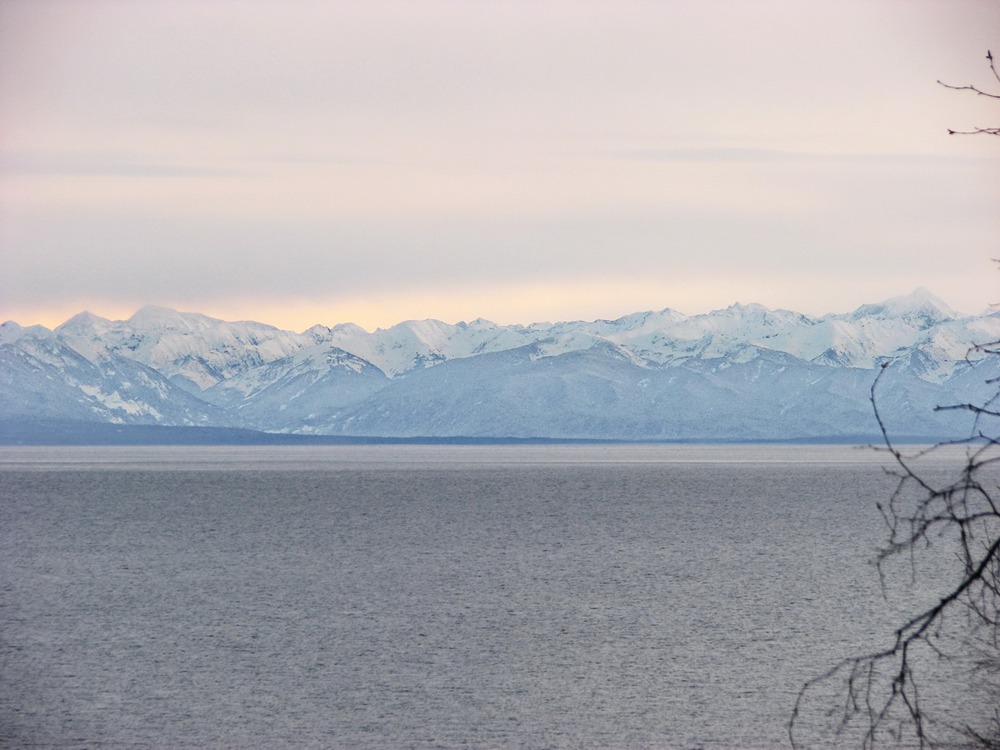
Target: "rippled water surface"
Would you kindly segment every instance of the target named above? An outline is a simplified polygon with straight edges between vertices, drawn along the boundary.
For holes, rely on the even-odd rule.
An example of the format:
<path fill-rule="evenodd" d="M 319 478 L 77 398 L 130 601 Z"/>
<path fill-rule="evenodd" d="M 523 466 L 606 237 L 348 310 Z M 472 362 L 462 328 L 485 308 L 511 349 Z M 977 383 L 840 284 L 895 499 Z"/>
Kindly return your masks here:
<path fill-rule="evenodd" d="M 799 686 L 842 656 L 879 642 L 894 621 L 884 613 L 875 571 L 866 563 L 883 534 L 874 504 L 892 489 L 879 454 L 845 447 L 531 446 L 490 447 L 357 446 L 312 448 L 119 448 L 1 449 L 0 467 L 0 745 L 74 747 L 785 747 L 787 720 Z"/>

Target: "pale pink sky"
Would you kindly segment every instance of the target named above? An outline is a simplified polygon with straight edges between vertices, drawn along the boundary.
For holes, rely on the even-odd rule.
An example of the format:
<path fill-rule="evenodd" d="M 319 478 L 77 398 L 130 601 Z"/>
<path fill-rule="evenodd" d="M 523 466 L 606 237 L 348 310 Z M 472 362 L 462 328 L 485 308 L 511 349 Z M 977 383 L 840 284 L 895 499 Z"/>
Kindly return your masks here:
<path fill-rule="evenodd" d="M 818 314 L 844 311 L 924 286 L 964 312 L 978 312 L 1000 297 L 992 258 L 1000 255 L 1000 138 L 947 137 L 946 128 L 1000 124 L 1000 103 L 939 87 L 935 79 L 1000 88 L 986 67 L 986 49 L 1000 53 L 1000 2 L 966 0 L 736 0 L 621 2 L 387 2 L 172 0 L 7 0 L 0 5 L 0 319 L 53 326 L 82 309 L 123 318 L 144 304 L 159 304 L 229 319 L 254 319 L 293 329 L 352 321 L 369 328 L 414 318 L 511 322 L 609 317 L 668 306 L 691 314 L 746 301 Z"/>

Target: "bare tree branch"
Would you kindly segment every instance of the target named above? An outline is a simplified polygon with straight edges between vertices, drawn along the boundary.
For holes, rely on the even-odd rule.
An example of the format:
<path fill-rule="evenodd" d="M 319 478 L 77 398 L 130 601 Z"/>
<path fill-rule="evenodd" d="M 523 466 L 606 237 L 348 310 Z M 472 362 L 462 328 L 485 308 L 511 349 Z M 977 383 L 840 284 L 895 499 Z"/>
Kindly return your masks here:
<path fill-rule="evenodd" d="M 843 692 L 835 735 L 840 747 L 843 733 L 856 730 L 861 748 L 872 748 L 885 742 L 915 744 L 921 749 L 947 742 L 948 746 L 1000 750 L 1000 451 L 1000 387 L 987 399 L 937 406 L 935 412 L 969 413 L 971 422 L 966 438 L 947 441 L 906 455 L 893 441 L 879 408 L 878 389 L 891 363 L 885 362 L 874 379 L 869 396 L 885 449 L 890 454 L 897 485 L 887 502 L 876 504 L 886 525 L 887 537 L 875 560 L 884 597 L 888 595 L 887 565 L 899 556 L 909 556 L 911 582 L 918 583 L 918 562 L 938 543 L 954 551 L 952 577 L 934 602 L 903 621 L 885 649 L 846 658 L 804 685 L 797 696 L 787 730 L 794 749 L 803 746 L 798 736 L 808 697 L 825 685 Z M 985 674 L 993 692 L 982 696 L 981 716 L 955 721 L 950 715 L 957 706 L 942 706 L 924 698 L 921 685 L 934 685 L 930 669 L 945 664 L 958 669 L 962 679 Z M 963 464 L 945 481 L 921 463 L 937 450 L 965 448 Z M 965 357 L 971 364 L 973 353 L 993 357 L 1000 355 L 1000 340 L 973 346 Z M 938 81 L 941 86 L 999 100 L 1000 94 L 971 85 L 957 86 Z M 999 127 L 977 127 L 968 131 L 948 130 L 948 134 L 1000 134 Z M 994 79 L 1000 84 L 1000 75 L 990 50 L 986 56 Z M 984 382 L 997 388 L 1000 378 L 992 377 Z"/>
<path fill-rule="evenodd" d="M 1000 94 L 989 92 L 971 84 L 962 86 L 948 84 L 938 79 L 937 83 L 942 86 L 949 89 L 961 91 L 970 91 L 978 96 L 982 96 L 994 99 L 1000 99 Z M 1000 136 L 1000 127 L 975 127 L 970 130 L 960 130 L 948 129 L 948 135 L 970 135 L 983 134 Z M 986 55 L 992 74 L 999 84 L 1000 82 L 1000 74 L 997 69 L 991 51 L 988 50 Z"/>
<path fill-rule="evenodd" d="M 948 129 L 948 135 L 975 135 L 979 134 L 994 135 L 1000 135 L 1000 127 L 984 128 L 976 127 L 971 130 L 963 131 Z"/>
<path fill-rule="evenodd" d="M 957 545 L 958 580 L 931 605 L 910 618 L 894 631 L 891 646 L 871 653 L 847 658 L 804 685 L 797 698 L 789 724 L 789 735 L 793 748 L 803 747 L 797 734 L 807 696 L 819 686 L 843 679 L 845 697 L 837 736 L 861 720 L 861 748 L 873 748 L 886 739 L 898 742 L 907 725 L 920 749 L 935 746 L 935 730 L 957 732 L 980 747 L 993 748 L 1000 746 L 1000 709 L 992 715 L 995 726 L 988 730 L 969 726 L 949 727 L 947 712 L 934 711 L 921 700 L 919 659 L 914 658 L 918 648 L 945 662 L 954 658 L 942 642 L 942 624 L 950 612 L 964 613 L 969 634 L 988 629 L 993 646 L 984 663 L 1000 665 L 1000 505 L 992 493 L 998 489 L 995 484 L 980 478 L 985 469 L 997 469 L 999 440 L 982 437 L 978 432 L 947 445 L 967 445 L 966 461 L 953 481 L 939 486 L 917 469 L 919 460 L 946 444 L 938 444 L 907 457 L 893 442 L 878 406 L 877 391 L 889 365 L 884 364 L 871 386 L 872 407 L 887 450 L 893 458 L 898 484 L 887 504 L 878 504 L 890 534 L 886 544 L 879 550 L 876 561 L 885 592 L 884 564 L 901 554 L 915 555 L 942 537 L 953 538 Z M 946 408 L 968 410 L 978 418 L 992 411 L 976 405 L 964 404 Z"/>

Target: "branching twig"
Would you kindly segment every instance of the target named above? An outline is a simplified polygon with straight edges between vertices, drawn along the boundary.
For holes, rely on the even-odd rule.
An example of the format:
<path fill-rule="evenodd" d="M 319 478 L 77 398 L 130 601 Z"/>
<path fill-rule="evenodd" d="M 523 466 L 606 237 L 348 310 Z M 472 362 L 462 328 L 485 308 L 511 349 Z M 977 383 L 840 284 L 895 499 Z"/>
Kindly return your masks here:
<path fill-rule="evenodd" d="M 961 745 L 1000 750 L 1000 708 L 984 703 L 981 707 L 986 729 L 946 715 L 956 706 L 943 706 L 944 717 L 922 698 L 917 675 L 929 682 L 921 652 L 934 658 L 931 664 L 952 663 L 968 667 L 962 676 L 1000 673 L 1000 486 L 983 478 L 987 469 L 996 470 L 1000 457 L 1000 435 L 984 426 L 997 425 L 989 418 L 1000 418 L 1000 387 L 988 400 L 937 406 L 935 412 L 968 412 L 972 424 L 966 438 L 942 442 L 907 456 L 893 443 L 877 402 L 876 391 L 890 364 L 885 362 L 872 383 L 870 397 L 885 449 L 892 457 L 897 485 L 887 503 L 877 503 L 889 536 L 875 558 L 883 592 L 887 596 L 885 565 L 899 555 L 910 555 L 911 574 L 916 582 L 918 556 L 943 537 L 955 543 L 955 579 L 935 603 L 911 617 L 895 630 L 891 645 L 882 650 L 842 660 L 825 673 L 804 684 L 798 695 L 788 727 L 792 748 L 800 747 L 796 732 L 807 695 L 821 684 L 843 679 L 844 701 L 836 734 L 838 738 L 857 720 L 861 720 L 861 748 L 872 748 L 884 737 L 899 743 L 909 731 L 921 749 L 934 745 L 937 728 L 961 738 Z M 939 448 L 966 445 L 965 463 L 950 484 L 938 485 L 923 471 L 920 461 Z M 969 651 L 965 656 L 946 647 L 945 620 L 964 629 L 956 642 Z M 941 86 L 999 100 L 1000 95 L 972 85 L 957 86 L 938 81 Z M 972 351 L 993 356 L 1000 354 L 1000 342 L 994 341 L 971 348 L 965 357 L 970 364 Z M 1000 136 L 1000 127 L 977 127 L 970 130 L 948 130 L 948 134 L 983 134 Z M 994 79 L 1000 84 L 1000 75 L 990 50 L 986 55 Z M 997 388 L 1000 378 L 987 378 L 988 384 Z M 974 645 L 977 636 L 986 636 L 979 646 Z M 983 699 L 1000 701 L 994 694 Z"/>
<path fill-rule="evenodd" d="M 982 134 L 1000 136 L 1000 127 L 982 128 L 976 127 L 971 130 L 963 131 L 948 129 L 947 131 L 949 135 L 973 135 Z"/>
<path fill-rule="evenodd" d="M 871 386 L 872 406 L 886 449 L 893 457 L 899 482 L 887 505 L 878 504 L 889 531 L 889 540 L 876 557 L 884 591 L 883 564 L 900 553 L 913 555 L 944 532 L 951 532 L 958 541 L 960 579 L 932 605 L 911 618 L 895 630 L 892 645 L 882 650 L 842 660 L 828 671 L 804 685 L 797 698 L 788 728 L 793 748 L 801 746 L 795 733 L 807 695 L 820 684 L 844 677 L 846 696 L 838 736 L 856 719 L 864 721 L 861 740 L 862 748 L 873 748 L 884 734 L 898 740 L 903 726 L 908 724 L 921 748 L 934 745 L 933 726 L 951 727 L 922 704 L 913 652 L 920 646 L 944 661 L 952 658 L 939 644 L 944 619 L 950 611 L 965 612 L 971 633 L 981 626 L 990 627 L 995 648 L 1000 641 L 1000 512 L 988 486 L 977 477 L 985 468 L 994 466 L 999 457 L 986 453 L 998 447 L 997 439 L 976 440 L 982 436 L 975 434 L 963 443 L 971 447 L 957 480 L 939 488 L 916 469 L 916 462 L 942 444 L 921 451 L 909 458 L 893 443 L 877 403 L 877 389 L 888 367 L 884 364 Z M 945 408 L 968 409 L 978 417 L 991 411 L 971 404 Z M 957 731 L 969 739 L 985 736 L 966 726 Z"/>
<path fill-rule="evenodd" d="M 970 91 L 974 93 L 978 96 L 982 96 L 994 99 L 1000 99 L 1000 94 L 985 91 L 973 85 L 958 86 L 945 83 L 939 79 L 937 83 L 942 86 L 949 89 L 963 91 Z M 1000 127 L 976 127 L 970 130 L 958 130 L 948 129 L 948 135 L 968 135 L 983 134 L 1000 136 Z M 989 62 L 990 68 L 994 77 L 1000 83 L 1000 75 L 997 70 L 991 51 L 987 51 L 986 57 Z"/>

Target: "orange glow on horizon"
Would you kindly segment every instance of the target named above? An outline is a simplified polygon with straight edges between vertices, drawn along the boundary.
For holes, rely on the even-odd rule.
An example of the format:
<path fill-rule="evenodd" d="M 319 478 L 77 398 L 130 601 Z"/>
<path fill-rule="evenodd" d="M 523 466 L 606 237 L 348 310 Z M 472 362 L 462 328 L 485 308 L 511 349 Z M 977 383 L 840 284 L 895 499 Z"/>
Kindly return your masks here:
<path fill-rule="evenodd" d="M 895 289 L 870 289 L 859 283 L 849 308 L 815 292 L 821 286 L 802 279 L 785 279 L 777 286 L 774 278 L 686 282 L 590 280 L 469 286 L 434 292 L 414 289 L 355 294 L 331 301 L 308 299 L 279 300 L 235 298 L 200 302 L 196 300 L 154 300 L 138 303 L 99 301 L 69 301 L 57 307 L 23 307 L 12 311 L 0 306 L 0 321 L 12 320 L 23 326 L 39 324 L 52 329 L 84 310 L 111 320 L 125 320 L 147 303 L 186 312 L 199 313 L 226 321 L 253 321 L 300 333 L 315 325 L 331 326 L 352 322 L 371 332 L 408 320 L 436 319 L 450 324 L 482 318 L 502 325 L 579 320 L 611 319 L 637 312 L 670 308 L 687 315 L 705 313 L 738 303 L 758 303 L 774 309 L 785 308 L 809 315 L 848 312 L 858 306 L 909 293 L 922 285 L 918 279 L 899 279 Z M 944 288 L 930 290 L 948 302 L 953 296 Z M 988 303 L 976 309 L 957 308 L 964 313 L 981 313 Z"/>
<path fill-rule="evenodd" d="M 58 307 L 23 308 L 10 312 L 0 309 L 0 320 L 13 320 L 23 326 L 39 324 L 52 329 L 84 310 L 111 320 L 125 320 L 145 304 L 153 304 L 188 312 L 196 312 L 226 321 L 252 320 L 299 333 L 317 324 L 331 327 L 343 323 L 354 323 L 369 331 L 388 327 L 407 320 L 436 319 L 452 324 L 482 318 L 504 325 L 616 317 L 641 310 L 685 307 L 699 313 L 704 306 L 693 299 L 690 286 L 681 300 L 676 291 L 654 283 L 584 281 L 558 284 L 542 283 L 472 287 L 446 290 L 439 293 L 417 290 L 363 294 L 326 301 L 303 299 L 285 301 L 233 299 L 206 302 L 158 300 L 134 304 L 93 301 L 68 302 Z"/>

